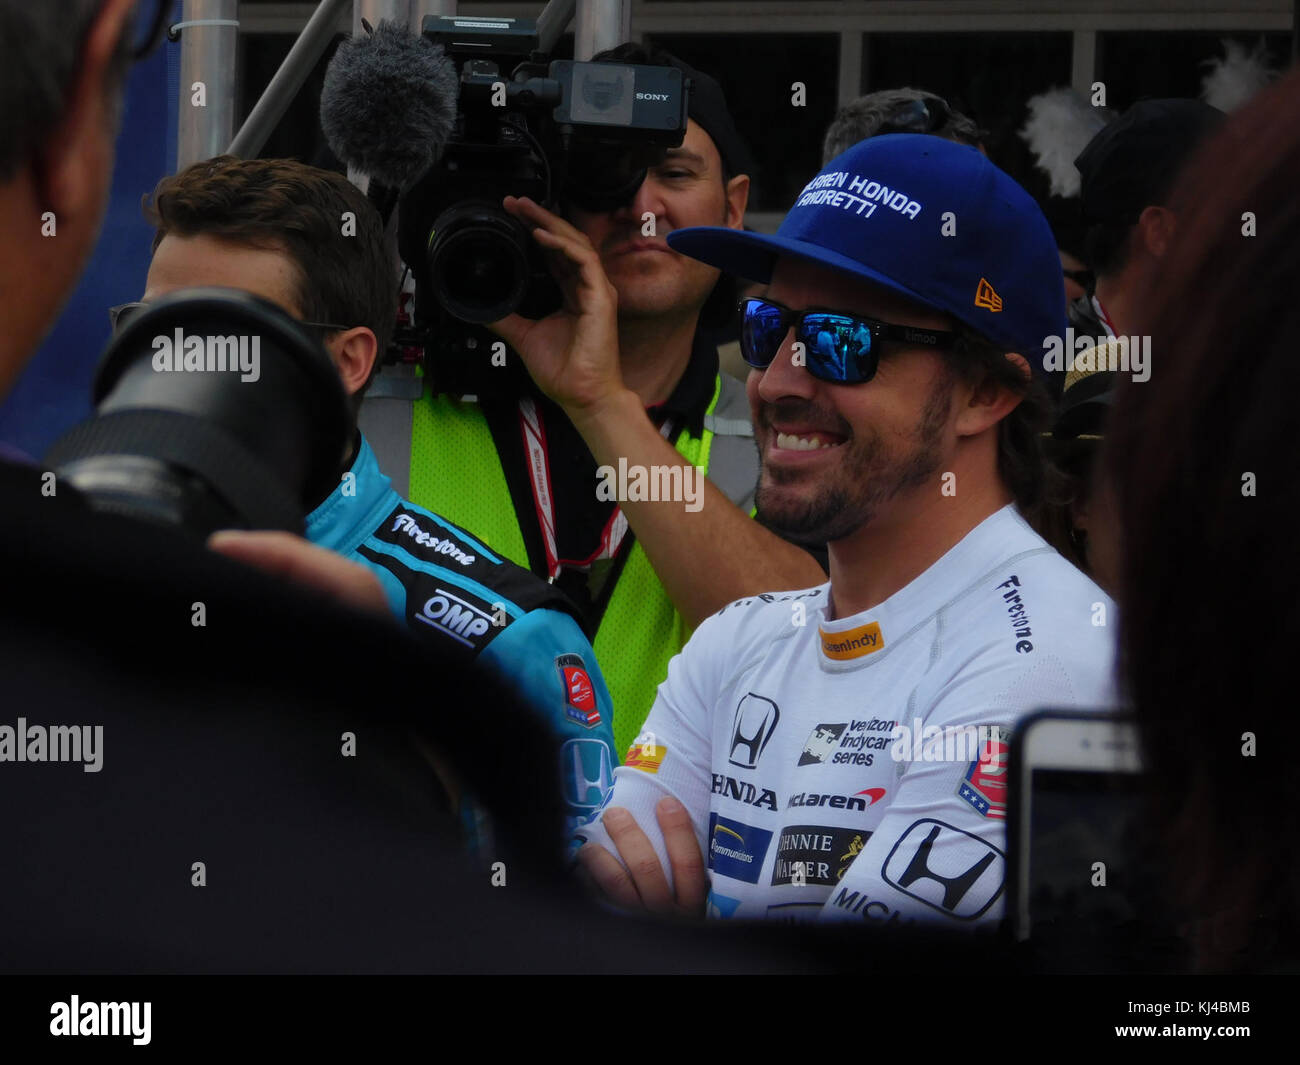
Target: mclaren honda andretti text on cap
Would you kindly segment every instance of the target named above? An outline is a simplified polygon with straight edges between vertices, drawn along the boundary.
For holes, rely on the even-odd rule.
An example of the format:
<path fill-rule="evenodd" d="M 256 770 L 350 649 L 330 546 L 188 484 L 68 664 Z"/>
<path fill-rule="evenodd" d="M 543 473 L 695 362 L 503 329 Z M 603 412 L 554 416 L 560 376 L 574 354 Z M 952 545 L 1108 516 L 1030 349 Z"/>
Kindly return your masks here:
<path fill-rule="evenodd" d="M 833 160 L 803 188 L 774 236 L 716 227 L 688 227 L 669 234 L 668 243 L 675 250 L 742 277 L 767 283 L 778 258 L 792 257 L 857 277 L 949 314 L 1008 351 L 1016 351 L 1040 369 L 1045 337 L 1064 335 L 1066 316 L 1058 250 L 1049 225 L 1030 195 L 974 148 L 922 134 L 890 134 L 863 140 Z"/>

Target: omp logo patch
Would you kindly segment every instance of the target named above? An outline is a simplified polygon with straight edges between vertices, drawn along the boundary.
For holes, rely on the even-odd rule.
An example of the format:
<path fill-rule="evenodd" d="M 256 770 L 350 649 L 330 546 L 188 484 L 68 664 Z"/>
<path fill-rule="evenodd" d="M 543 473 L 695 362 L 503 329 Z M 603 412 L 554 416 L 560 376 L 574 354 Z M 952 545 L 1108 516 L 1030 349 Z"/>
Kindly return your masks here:
<path fill-rule="evenodd" d="M 420 612 L 414 615 L 414 619 L 430 626 L 467 647 L 476 647 L 476 639 L 488 632 L 492 624 L 492 616 L 439 586 L 433 596 L 426 600 Z"/>
<path fill-rule="evenodd" d="M 819 633 L 823 654 L 834 660 L 848 660 L 867 655 L 884 647 L 880 626 L 876 621 L 871 623 L 840 633 L 828 633 L 819 626 Z"/>
<path fill-rule="evenodd" d="M 1003 301 L 986 279 L 981 278 L 978 284 L 973 305 L 984 308 L 996 313 L 1003 310 Z"/>

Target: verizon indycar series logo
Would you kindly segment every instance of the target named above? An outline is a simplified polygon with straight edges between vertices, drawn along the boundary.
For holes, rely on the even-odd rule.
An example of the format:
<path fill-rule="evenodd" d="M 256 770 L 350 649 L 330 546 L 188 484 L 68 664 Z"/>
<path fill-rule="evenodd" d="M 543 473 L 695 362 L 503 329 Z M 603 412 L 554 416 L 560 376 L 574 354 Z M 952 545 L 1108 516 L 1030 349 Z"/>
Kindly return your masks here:
<path fill-rule="evenodd" d="M 876 752 L 888 749 L 896 721 L 872 718 L 868 720 L 854 720 L 844 723 L 822 723 L 817 725 L 809 736 L 798 760 L 798 766 L 817 764 L 851 764 L 861 766 L 872 766 Z"/>
<path fill-rule="evenodd" d="M 566 704 L 566 716 L 589 729 L 599 725 L 601 720 L 593 685 L 582 658 L 579 654 L 565 654 L 557 657 L 555 663 L 565 692 Z"/>

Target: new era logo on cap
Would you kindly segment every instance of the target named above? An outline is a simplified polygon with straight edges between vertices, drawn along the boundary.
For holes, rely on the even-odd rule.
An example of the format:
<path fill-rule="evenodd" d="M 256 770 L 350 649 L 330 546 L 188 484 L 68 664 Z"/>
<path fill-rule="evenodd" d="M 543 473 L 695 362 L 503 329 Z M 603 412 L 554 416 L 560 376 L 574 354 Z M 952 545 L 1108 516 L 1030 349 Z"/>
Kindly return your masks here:
<path fill-rule="evenodd" d="M 985 308 L 995 313 L 1002 310 L 1003 302 L 991 285 L 985 278 L 981 277 L 978 284 L 974 300 L 974 306 Z"/>
<path fill-rule="evenodd" d="M 668 234 L 671 248 L 744 278 L 767 283 L 779 257 L 806 261 L 871 282 L 956 318 L 1006 350 L 1019 352 L 1041 369 L 1045 338 L 1065 334 L 1065 297 L 1055 239 L 1040 209 L 1022 188 L 973 148 L 925 134 L 888 134 L 861 141 L 835 159 L 805 186 L 774 236 L 718 227 L 691 227 Z"/>

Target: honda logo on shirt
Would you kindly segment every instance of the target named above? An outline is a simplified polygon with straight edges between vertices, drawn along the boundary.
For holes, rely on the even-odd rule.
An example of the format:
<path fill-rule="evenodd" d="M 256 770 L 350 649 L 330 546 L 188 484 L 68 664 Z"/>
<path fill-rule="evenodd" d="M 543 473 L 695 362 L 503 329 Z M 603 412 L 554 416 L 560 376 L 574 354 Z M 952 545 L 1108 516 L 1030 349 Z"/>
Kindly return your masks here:
<path fill-rule="evenodd" d="M 735 714 L 729 754 L 729 763 L 742 768 L 755 768 L 775 729 L 779 718 L 779 709 L 773 701 L 749 692 L 739 701 Z"/>
<path fill-rule="evenodd" d="M 607 746 L 600 741 L 587 739 L 571 739 L 561 746 L 561 765 L 564 771 L 563 785 L 566 800 L 570 805 L 594 810 L 600 806 L 612 785 L 612 765 Z"/>
<path fill-rule="evenodd" d="M 1005 875 L 1005 858 L 1002 852 L 980 837 L 937 820 L 926 818 L 914 822 L 893 847 L 881 869 L 881 879 L 903 893 L 948 916 L 961 920 L 975 920 L 984 914 L 1001 896 Z"/>

